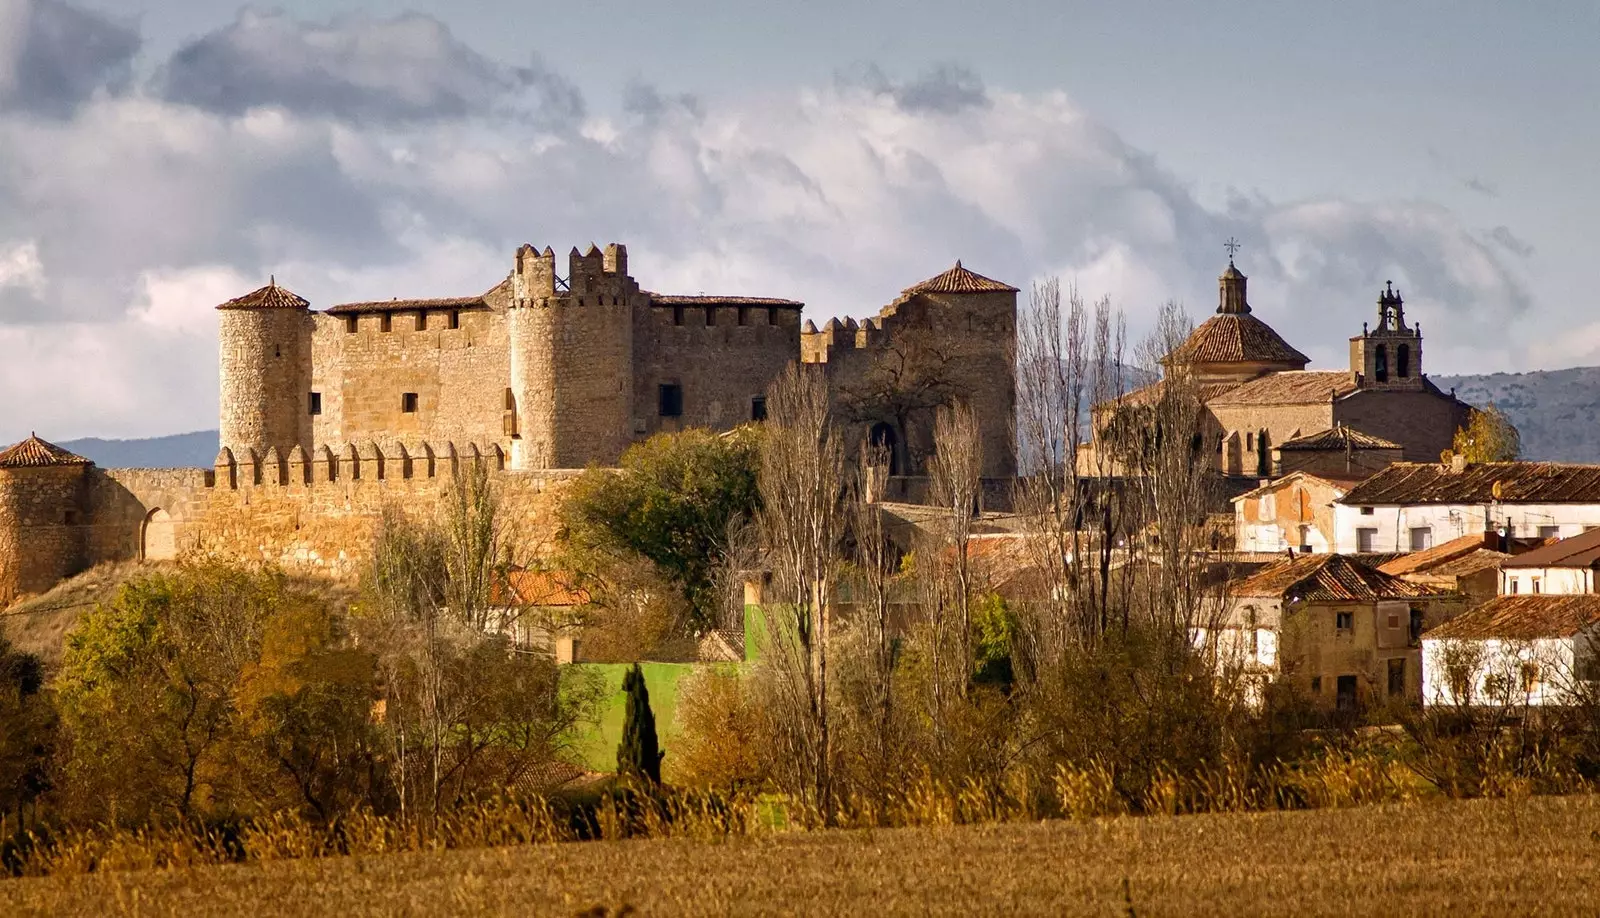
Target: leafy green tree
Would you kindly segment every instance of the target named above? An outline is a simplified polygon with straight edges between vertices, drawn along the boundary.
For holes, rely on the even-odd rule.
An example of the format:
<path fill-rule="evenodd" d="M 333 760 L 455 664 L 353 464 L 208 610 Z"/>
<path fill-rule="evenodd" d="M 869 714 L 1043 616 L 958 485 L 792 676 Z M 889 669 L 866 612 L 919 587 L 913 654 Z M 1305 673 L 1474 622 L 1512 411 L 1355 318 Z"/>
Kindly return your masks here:
<path fill-rule="evenodd" d="M 48 766 L 56 732 L 57 719 L 48 694 L 44 692 L 43 669 L 37 656 L 15 650 L 4 635 L 0 633 L 0 827 L 4 827 L 8 814 L 15 814 L 18 829 L 22 826 L 25 805 L 36 800 L 49 786 Z"/>
<path fill-rule="evenodd" d="M 618 470 L 589 469 L 574 484 L 560 511 L 568 562 L 580 570 L 603 578 L 606 569 L 640 555 L 654 564 L 691 605 L 697 625 L 713 619 L 717 607 L 716 569 L 728 552 L 731 527 L 750 519 L 759 505 L 757 434 L 752 428 L 721 435 L 702 429 L 657 435 L 625 451 Z"/>
<path fill-rule="evenodd" d="M 640 665 L 635 663 L 624 676 L 623 688 L 627 696 L 623 734 L 617 753 L 618 774 L 643 780 L 653 785 L 661 783 L 661 761 L 665 754 L 659 747 L 655 717 L 650 704 L 648 689 Z"/>

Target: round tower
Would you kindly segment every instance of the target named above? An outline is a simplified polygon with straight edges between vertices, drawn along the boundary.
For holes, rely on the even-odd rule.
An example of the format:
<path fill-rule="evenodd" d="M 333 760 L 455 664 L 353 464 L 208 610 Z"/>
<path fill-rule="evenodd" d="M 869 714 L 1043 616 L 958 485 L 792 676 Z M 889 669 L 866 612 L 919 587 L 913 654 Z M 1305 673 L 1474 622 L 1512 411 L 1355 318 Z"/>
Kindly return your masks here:
<path fill-rule="evenodd" d="M 605 254 L 592 245 L 587 254 L 572 249 L 567 277 L 556 274 L 553 249 L 525 246 L 518 250 L 508 320 L 511 383 L 506 400 L 506 432 L 510 440 L 511 469 L 580 468 L 592 463 L 614 465 L 633 437 L 633 310 L 644 298 L 625 271 L 626 253 L 621 246 L 610 246 Z"/>
<path fill-rule="evenodd" d="M 311 449 L 311 417 L 306 403 L 311 372 L 309 302 L 275 283 L 275 278 L 267 286 L 219 305 L 220 401 L 220 445 L 243 457 L 251 449 L 261 456 L 274 446 L 284 455 L 295 446 Z"/>
<path fill-rule="evenodd" d="M 36 437 L 32 436 L 0 453 L 0 606 L 21 594 L 41 593 L 84 568 L 84 539 L 89 461 Z"/>

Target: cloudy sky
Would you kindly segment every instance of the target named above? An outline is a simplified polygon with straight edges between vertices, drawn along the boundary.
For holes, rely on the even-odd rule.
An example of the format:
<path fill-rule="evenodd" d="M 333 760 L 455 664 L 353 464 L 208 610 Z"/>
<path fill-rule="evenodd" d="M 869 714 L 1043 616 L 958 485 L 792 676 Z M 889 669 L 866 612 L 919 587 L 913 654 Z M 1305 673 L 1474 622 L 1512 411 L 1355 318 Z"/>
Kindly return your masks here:
<path fill-rule="evenodd" d="M 805 300 L 810 317 L 865 315 L 954 260 L 1021 286 L 1051 274 L 1123 306 L 1135 331 L 1170 296 L 1201 317 L 1213 308 L 1224 239 L 1237 236 L 1255 310 L 1321 366 L 1340 366 L 1384 279 L 1394 279 L 1426 334 L 1427 368 L 1434 373 L 1546 368 L 1600 362 L 1600 329 L 1590 278 L 1600 226 L 1598 12 L 1594 4 L 1454 2 L 1302 4 L 993 2 L 732 2 L 288 0 L 271 7 L 193 0 L 0 0 L 0 437 L 148 436 L 216 425 L 215 303 L 276 278 L 320 307 L 347 300 L 481 292 L 506 274 L 515 245 L 629 244 L 633 274 L 651 290 L 779 295 Z"/>

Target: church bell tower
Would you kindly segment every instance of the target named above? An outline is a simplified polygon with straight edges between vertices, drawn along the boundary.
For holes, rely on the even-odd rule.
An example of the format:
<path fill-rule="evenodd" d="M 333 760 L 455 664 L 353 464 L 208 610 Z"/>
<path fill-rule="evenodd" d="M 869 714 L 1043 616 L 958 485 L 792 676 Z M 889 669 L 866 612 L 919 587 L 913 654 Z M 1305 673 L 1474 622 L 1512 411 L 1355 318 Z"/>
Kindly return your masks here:
<path fill-rule="evenodd" d="M 1424 389 L 1422 365 L 1422 340 L 1420 326 L 1407 326 L 1403 310 L 1403 299 L 1389 281 L 1378 298 L 1378 323 L 1375 328 L 1364 324 L 1362 335 L 1350 339 L 1351 371 L 1358 374 L 1362 388 L 1395 389 Z"/>

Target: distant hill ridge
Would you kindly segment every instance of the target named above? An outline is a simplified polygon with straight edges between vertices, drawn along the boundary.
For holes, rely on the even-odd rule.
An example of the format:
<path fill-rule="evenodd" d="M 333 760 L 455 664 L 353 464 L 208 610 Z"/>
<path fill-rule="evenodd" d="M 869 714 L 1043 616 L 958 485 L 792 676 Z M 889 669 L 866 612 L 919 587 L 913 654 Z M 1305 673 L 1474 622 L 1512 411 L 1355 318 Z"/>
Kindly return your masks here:
<path fill-rule="evenodd" d="M 1600 463 L 1600 396 L 1600 367 L 1581 367 L 1558 370 L 1431 377 L 1434 383 L 1444 390 L 1454 389 L 1458 397 L 1478 407 L 1493 403 L 1505 411 L 1521 432 L 1524 458 L 1537 460 Z M 124 440 L 89 438 L 61 442 L 61 446 L 86 457 L 106 468 L 211 467 L 219 448 L 219 433 L 215 429 L 150 438 Z M 1134 387 L 1146 381 L 1137 368 L 1129 367 L 1127 386 Z"/>

